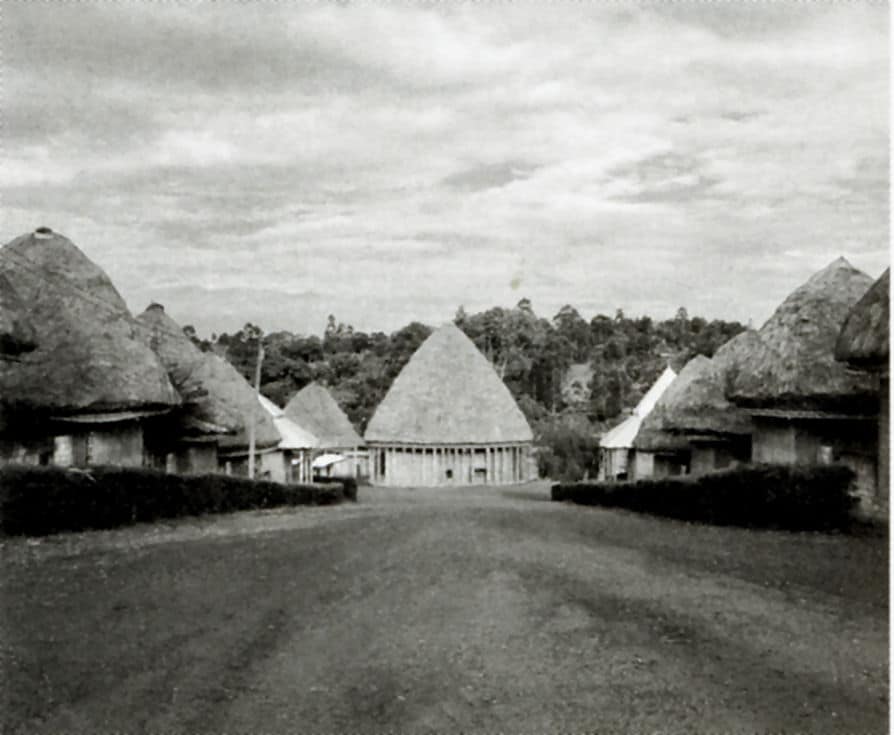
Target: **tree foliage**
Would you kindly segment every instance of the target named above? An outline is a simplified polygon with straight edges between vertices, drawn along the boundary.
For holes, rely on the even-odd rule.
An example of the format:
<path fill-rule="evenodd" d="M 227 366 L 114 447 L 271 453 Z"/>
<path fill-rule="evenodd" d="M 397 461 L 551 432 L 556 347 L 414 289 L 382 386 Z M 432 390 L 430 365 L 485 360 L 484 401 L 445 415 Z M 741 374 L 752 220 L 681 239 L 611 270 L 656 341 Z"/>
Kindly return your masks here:
<path fill-rule="evenodd" d="M 571 479 L 595 472 L 595 436 L 630 410 L 669 364 L 678 369 L 697 353 L 711 357 L 719 346 L 744 329 L 742 323 L 691 317 L 682 306 L 671 319 L 657 321 L 648 316 L 627 317 L 620 308 L 612 317 L 599 313 L 587 322 L 573 306 L 565 304 L 551 320 L 537 316 L 529 299 L 523 299 L 513 308 L 496 307 L 474 314 L 459 305 L 454 321 L 485 355 L 514 396 L 535 432 L 541 471 L 556 478 Z M 260 383 L 263 393 L 282 406 L 302 387 L 315 379 L 328 387 L 361 433 L 395 378 L 432 329 L 416 321 L 389 335 L 379 332 L 361 332 L 329 315 L 321 336 L 277 332 L 265 335 L 259 326 L 248 323 L 236 333 L 215 335 L 211 341 L 199 339 L 191 327 L 188 336 L 201 347 L 222 354 L 249 380 L 253 379 L 260 339 L 265 350 Z M 563 390 L 563 382 L 572 365 L 590 375 L 587 392 Z"/>

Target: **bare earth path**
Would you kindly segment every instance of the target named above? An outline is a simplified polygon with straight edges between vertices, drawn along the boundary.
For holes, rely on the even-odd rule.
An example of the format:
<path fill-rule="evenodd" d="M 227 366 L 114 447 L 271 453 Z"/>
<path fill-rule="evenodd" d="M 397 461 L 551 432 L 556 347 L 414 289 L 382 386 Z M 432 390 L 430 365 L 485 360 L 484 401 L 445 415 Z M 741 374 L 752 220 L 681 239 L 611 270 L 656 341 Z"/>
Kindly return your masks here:
<path fill-rule="evenodd" d="M 887 730 L 888 613 L 886 540 L 711 528 L 611 511 L 548 503 L 544 484 L 499 490 L 417 491 L 362 489 L 359 505 L 246 514 L 33 541 L 14 539 L 2 543 L 0 662 L 3 732 L 259 732 L 355 733 L 418 732 L 554 733 L 611 732 L 883 732 Z"/>

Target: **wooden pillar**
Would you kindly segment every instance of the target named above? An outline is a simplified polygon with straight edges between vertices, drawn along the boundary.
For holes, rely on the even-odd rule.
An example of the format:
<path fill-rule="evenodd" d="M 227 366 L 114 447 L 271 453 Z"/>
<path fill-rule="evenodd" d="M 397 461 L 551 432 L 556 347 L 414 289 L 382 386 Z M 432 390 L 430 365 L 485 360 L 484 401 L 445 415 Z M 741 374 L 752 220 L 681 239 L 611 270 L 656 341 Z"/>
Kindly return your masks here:
<path fill-rule="evenodd" d="M 520 461 L 520 482 L 524 482 L 528 480 L 528 457 L 524 446 L 519 447 Z"/>

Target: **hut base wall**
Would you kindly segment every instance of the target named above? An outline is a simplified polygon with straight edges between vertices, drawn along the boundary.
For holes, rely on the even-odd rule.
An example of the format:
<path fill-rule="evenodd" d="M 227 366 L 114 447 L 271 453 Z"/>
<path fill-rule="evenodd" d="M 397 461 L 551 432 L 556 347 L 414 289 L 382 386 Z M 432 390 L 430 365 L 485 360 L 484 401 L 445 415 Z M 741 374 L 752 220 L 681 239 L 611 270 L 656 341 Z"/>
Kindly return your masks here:
<path fill-rule="evenodd" d="M 646 479 L 652 477 L 658 478 L 684 475 L 688 473 L 689 460 L 687 456 L 644 451 L 635 451 L 634 474 L 633 479 Z"/>
<path fill-rule="evenodd" d="M 203 474 L 214 473 L 218 471 L 218 465 L 217 444 L 210 443 L 181 445 L 165 456 L 164 468 L 168 473 L 183 474 Z"/>
<path fill-rule="evenodd" d="M 218 466 L 218 457 L 216 444 L 209 444 L 207 445 L 189 447 L 188 451 L 189 463 L 192 472 L 198 474 L 205 474 L 217 472 Z"/>
<path fill-rule="evenodd" d="M 598 473 L 598 479 L 611 481 L 619 479 L 627 479 L 631 473 L 630 450 L 626 448 L 600 449 L 600 463 Z"/>
<path fill-rule="evenodd" d="M 714 471 L 717 467 L 718 462 L 722 461 L 720 456 L 723 452 L 722 448 L 713 446 L 693 446 L 690 470 L 693 475 L 705 474 Z"/>
<path fill-rule="evenodd" d="M 261 455 L 257 459 L 256 478 L 284 484 L 286 481 L 287 474 L 285 453 L 281 451 L 276 451 Z"/>
<path fill-rule="evenodd" d="M 755 431 L 753 436 L 752 459 L 753 463 L 782 464 L 797 464 L 796 437 L 794 426 L 755 419 Z"/>
<path fill-rule="evenodd" d="M 655 457 L 653 477 L 674 477 L 684 475 L 688 473 L 688 467 L 684 458 L 675 456 L 665 455 L 659 455 Z"/>
<path fill-rule="evenodd" d="M 879 445 L 881 430 L 873 426 L 873 422 L 861 419 L 792 419 L 755 417 L 755 431 L 753 437 L 752 458 L 754 462 L 796 465 L 818 465 L 839 462 L 851 468 L 855 473 L 854 489 L 860 501 L 860 512 L 872 516 L 880 515 L 883 493 L 879 471 Z"/>
<path fill-rule="evenodd" d="M 139 467 L 143 465 L 144 448 L 142 427 L 138 424 L 116 426 L 89 432 L 87 440 L 88 444 L 87 450 L 88 454 L 87 461 L 88 465 L 112 465 L 128 467 Z"/>
<path fill-rule="evenodd" d="M 636 451 L 634 461 L 634 470 L 632 479 L 640 479 L 654 476 L 655 466 L 655 457 L 654 453 L 645 451 Z"/>
<path fill-rule="evenodd" d="M 141 467 L 146 465 L 146 450 L 144 444 L 143 426 L 139 423 L 127 423 L 78 429 L 65 434 L 58 434 L 47 440 L 52 442 L 52 449 L 46 461 L 41 463 L 64 467 L 83 467 L 105 465 L 128 467 Z"/>
<path fill-rule="evenodd" d="M 702 444 L 694 443 L 692 448 L 689 471 L 693 476 L 732 468 L 738 465 L 749 461 L 751 453 L 750 441 L 746 438 Z"/>
<path fill-rule="evenodd" d="M 465 447 L 453 446 L 421 447 L 385 446 L 372 447 L 370 453 L 371 481 L 373 485 L 404 487 L 441 487 L 477 485 L 506 485 L 529 481 L 533 476 L 530 445 L 523 445 L 488 447 Z"/>
<path fill-rule="evenodd" d="M 0 439 L 0 465 L 7 464 L 42 465 L 51 464 L 54 456 L 54 441 L 50 438 L 22 439 Z"/>

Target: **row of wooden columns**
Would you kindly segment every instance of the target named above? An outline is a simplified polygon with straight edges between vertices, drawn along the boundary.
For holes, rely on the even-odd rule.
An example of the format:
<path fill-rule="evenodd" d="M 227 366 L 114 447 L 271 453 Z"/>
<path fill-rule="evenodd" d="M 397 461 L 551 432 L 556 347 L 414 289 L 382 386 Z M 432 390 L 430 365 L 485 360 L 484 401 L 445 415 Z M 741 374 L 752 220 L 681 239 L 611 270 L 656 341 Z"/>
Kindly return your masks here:
<path fill-rule="evenodd" d="M 372 482 L 380 484 L 459 485 L 475 483 L 475 470 L 484 470 L 484 483 L 489 484 L 509 484 L 526 481 L 527 447 L 520 445 L 498 445 L 485 447 L 467 446 L 416 447 L 410 446 L 388 446 L 371 448 Z M 400 461 L 411 457 L 412 461 L 407 463 Z M 452 472 L 452 477 L 447 477 L 447 470 Z"/>

